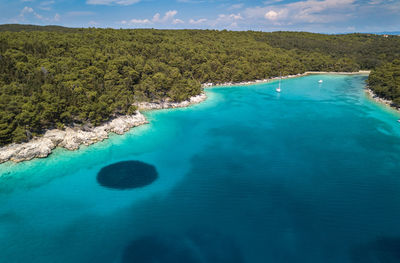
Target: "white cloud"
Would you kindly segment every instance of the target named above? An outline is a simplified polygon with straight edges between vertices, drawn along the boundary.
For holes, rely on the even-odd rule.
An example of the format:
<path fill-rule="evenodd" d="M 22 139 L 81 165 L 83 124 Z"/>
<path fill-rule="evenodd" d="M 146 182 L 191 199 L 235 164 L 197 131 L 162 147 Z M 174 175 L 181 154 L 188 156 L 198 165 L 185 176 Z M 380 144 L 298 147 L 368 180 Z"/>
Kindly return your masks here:
<path fill-rule="evenodd" d="M 43 18 L 43 16 L 36 13 L 34 13 L 34 16 L 38 19 L 42 20 Z"/>
<path fill-rule="evenodd" d="M 51 5 L 55 3 L 55 1 L 51 0 L 49 1 L 44 1 L 39 4 L 43 6 L 50 5 Z"/>
<path fill-rule="evenodd" d="M 121 21 L 122 24 L 127 25 L 132 24 L 130 25 L 141 24 L 174 24 L 174 25 L 178 24 L 182 24 L 185 22 L 182 20 L 174 17 L 177 15 L 178 11 L 174 10 L 169 10 L 171 11 L 167 11 L 162 17 L 160 13 L 156 13 L 152 18 L 153 19 L 137 19 L 125 20 Z"/>
<path fill-rule="evenodd" d="M 56 15 L 52 18 L 45 17 L 38 13 L 31 7 L 25 6 L 21 11 L 17 19 L 11 19 L 17 23 L 30 21 L 33 19 L 37 19 L 39 20 L 48 22 L 53 21 L 59 21 L 60 17 L 60 15 L 58 14 L 54 14 Z"/>
<path fill-rule="evenodd" d="M 57 22 L 60 21 L 61 17 L 58 13 L 56 13 L 53 19 L 56 23 Z"/>
<path fill-rule="evenodd" d="M 355 32 L 356 28 L 354 26 L 350 26 L 346 28 L 348 30 L 346 31 Z"/>
<path fill-rule="evenodd" d="M 34 12 L 33 8 L 25 6 L 21 11 L 20 14 L 20 16 L 23 16 L 28 13 L 32 13 Z"/>
<path fill-rule="evenodd" d="M 244 4 L 242 3 L 238 3 L 240 4 L 235 4 L 229 7 L 228 10 L 232 10 L 239 9 L 243 8 Z"/>
<path fill-rule="evenodd" d="M 234 13 L 230 14 L 222 14 L 218 15 L 217 19 L 209 21 L 208 24 L 209 25 L 213 27 L 220 28 L 230 28 L 234 27 L 237 28 L 238 26 L 238 22 L 240 21 L 244 21 L 244 19 L 243 17 L 240 13 L 236 14 L 232 14 Z"/>
<path fill-rule="evenodd" d="M 131 19 L 129 22 L 123 21 L 123 24 L 129 23 L 132 24 L 149 24 L 152 22 L 148 19 Z"/>
<path fill-rule="evenodd" d="M 272 10 L 269 11 L 264 15 L 266 19 L 271 20 L 275 20 L 277 19 L 279 14 L 276 12 Z"/>
<path fill-rule="evenodd" d="M 174 18 L 174 17 L 178 12 L 175 10 L 171 10 L 167 12 L 166 12 L 164 16 L 162 18 L 161 15 L 158 13 L 156 13 L 153 17 L 152 21 L 156 23 L 159 22 L 164 23 L 162 22 L 166 22 Z"/>
<path fill-rule="evenodd" d="M 211 19 L 201 18 L 196 20 L 191 18 L 188 22 L 189 24 L 194 26 L 196 25 L 200 25 L 213 28 L 236 28 L 240 27 L 239 22 L 241 23 L 244 22 L 245 18 L 239 13 L 236 14 L 234 13 L 230 14 L 219 14 L 217 18 L 213 19 Z"/>
<path fill-rule="evenodd" d="M 179 19 L 175 19 L 171 22 L 174 24 L 182 24 L 185 22 L 183 20 Z"/>
<path fill-rule="evenodd" d="M 202 19 L 198 19 L 198 20 L 191 19 L 189 20 L 189 24 L 202 24 L 208 21 L 207 19 L 203 18 Z"/>
<path fill-rule="evenodd" d="M 329 23 L 335 21 L 344 21 L 351 17 L 352 12 L 356 6 L 356 0 L 324 0 L 320 1 L 314 0 L 308 0 L 295 2 L 287 4 L 280 4 L 275 0 L 273 5 L 269 5 L 264 7 L 247 8 L 244 13 L 246 17 L 252 19 L 263 18 L 275 24 L 285 25 L 303 23 Z M 272 3 L 270 0 L 266 3 Z"/>
<path fill-rule="evenodd" d="M 33 8 L 25 6 L 21 11 L 19 16 L 20 16 L 21 19 L 24 20 L 26 15 L 29 14 L 31 14 L 38 19 L 42 20 L 43 18 L 43 16 L 35 12 Z"/>
<path fill-rule="evenodd" d="M 243 18 L 240 13 L 238 14 L 231 14 L 227 15 L 225 14 L 221 14 L 219 15 L 217 20 L 222 21 L 240 20 L 243 20 Z"/>
<path fill-rule="evenodd" d="M 235 20 L 243 20 L 243 17 L 239 14 L 233 14 L 229 15 L 229 18 L 231 18 Z"/>
<path fill-rule="evenodd" d="M 52 0 L 48 1 L 46 1 L 40 2 L 39 6 L 37 7 L 42 10 L 49 11 L 51 10 L 51 5 L 52 5 L 56 2 Z"/>
<path fill-rule="evenodd" d="M 382 3 L 384 1 L 382 0 L 372 0 L 368 3 L 371 5 L 377 5 Z"/>
<path fill-rule="evenodd" d="M 278 3 L 284 1 L 282 0 L 270 0 L 268 1 L 264 1 L 263 4 L 266 5 L 270 5 Z"/>
<path fill-rule="evenodd" d="M 86 3 L 92 5 L 123 5 L 125 6 L 134 4 L 140 2 L 140 0 L 87 0 Z"/>

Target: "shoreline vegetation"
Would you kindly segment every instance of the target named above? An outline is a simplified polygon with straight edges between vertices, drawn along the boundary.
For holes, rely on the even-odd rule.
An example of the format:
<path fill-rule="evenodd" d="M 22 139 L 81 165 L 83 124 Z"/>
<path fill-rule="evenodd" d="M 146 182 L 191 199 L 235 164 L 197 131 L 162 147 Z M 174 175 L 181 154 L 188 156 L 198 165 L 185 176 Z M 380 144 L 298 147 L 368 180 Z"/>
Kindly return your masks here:
<path fill-rule="evenodd" d="M 142 101 L 152 102 L 170 99 L 177 102 L 184 101 L 200 93 L 202 83 L 239 83 L 251 80 L 260 80 L 282 75 L 292 75 L 308 71 L 339 72 L 353 72 L 362 69 L 373 70 L 382 65 L 400 59 L 400 37 L 384 37 L 372 34 L 360 34 L 330 35 L 302 32 L 275 32 L 207 30 L 114 29 L 46 27 L 23 25 L 0 25 L 0 147 L 16 143 L 26 142 L 37 136 L 41 136 L 50 129 L 80 126 L 98 126 L 118 116 L 132 115 L 137 109 L 135 104 Z M 382 93 L 376 92 L 380 97 L 391 98 L 394 94 L 391 89 L 382 89 Z"/>
<path fill-rule="evenodd" d="M 73 28 L 20 25 L 0 25 L 0 148 L 0 163 L 12 159 L 18 161 L 47 155 L 58 145 L 73 149 L 78 148 L 80 144 L 91 144 L 107 137 L 109 132 L 120 133 L 144 122 L 137 110 L 157 109 L 191 105 L 192 98 L 200 94 L 205 87 L 214 86 L 248 85 L 276 80 L 280 75 L 295 77 L 311 74 L 321 74 L 357 72 L 361 69 L 372 70 L 368 78 L 368 86 L 379 96 L 400 105 L 400 79 L 397 75 L 400 56 L 400 37 L 383 37 L 379 35 L 357 33 L 341 35 L 331 35 L 302 32 L 271 32 L 212 30 L 103 29 L 99 28 Z M 47 136 L 51 136 L 46 147 L 37 153 L 33 146 L 23 149 L 19 146 Z M 44 135 L 50 130 L 56 130 L 56 134 Z M 390 75 L 384 74 L 386 69 L 392 70 Z M 5 154 L 3 149 L 11 149 Z"/>
<path fill-rule="evenodd" d="M 274 81 L 274 80 L 285 79 L 295 78 L 310 75 L 330 75 L 328 74 L 337 75 L 357 75 L 364 74 L 369 75 L 371 71 L 367 70 L 358 70 L 360 71 L 348 72 L 344 72 L 322 71 L 309 71 L 302 73 L 277 77 L 273 77 L 265 79 L 251 81 L 235 82 L 229 82 L 218 84 L 210 83 L 206 83 L 201 86 L 204 88 L 209 88 L 222 87 L 233 86 L 250 85 L 268 83 Z"/>
<path fill-rule="evenodd" d="M 0 148 L 0 164 L 8 161 L 19 162 L 31 160 L 35 158 L 44 158 L 50 155 L 55 147 L 62 147 L 68 150 L 78 150 L 81 145 L 90 145 L 108 139 L 110 133 L 114 133 L 120 135 L 124 134 L 132 128 L 149 123 L 143 114 L 138 109 L 134 115 L 127 115 L 117 117 L 96 127 L 90 127 L 74 128 L 68 127 L 64 130 L 56 129 L 47 130 L 42 137 L 36 137 L 27 142 L 17 144 L 15 143 Z M 143 111 L 150 110 L 187 107 L 191 105 L 200 103 L 208 97 L 203 91 L 201 94 L 194 96 L 187 100 L 180 102 L 160 101 L 162 102 L 142 102 L 137 104 L 138 108 Z"/>
<path fill-rule="evenodd" d="M 367 91 L 370 96 L 375 100 L 379 102 L 387 105 L 400 111 L 400 60 L 396 59 L 389 63 L 385 63 L 375 68 L 371 73 L 368 78 L 367 83 Z"/>
<path fill-rule="evenodd" d="M 140 111 L 142 111 L 187 107 L 204 101 L 208 98 L 203 90 L 199 95 L 192 96 L 187 100 L 180 102 L 175 102 L 167 100 L 156 102 L 140 102 L 134 104 L 138 109 L 134 115 L 126 115 L 117 117 L 96 127 L 84 127 L 76 128 L 68 127 L 64 130 L 56 129 L 47 130 L 42 137 L 36 137 L 27 142 L 17 144 L 15 143 L 0 148 L 0 164 L 8 161 L 19 162 L 31 160 L 35 158 L 44 158 L 50 155 L 55 147 L 62 147 L 71 151 L 79 149 L 81 145 L 90 145 L 108 139 L 110 133 L 115 133 L 121 135 L 127 132 L 132 128 L 149 123 Z M 219 84 L 209 83 L 202 84 L 203 89 L 222 87 L 250 85 L 266 83 L 282 78 L 283 79 L 295 78 L 315 74 L 355 75 L 362 74 L 369 74 L 371 71 L 343 72 L 325 72 L 310 71 L 299 74 L 258 80 L 241 82 L 228 82 Z"/>
<path fill-rule="evenodd" d="M 365 91 L 371 99 L 381 104 L 383 104 L 387 106 L 400 112 L 400 107 L 391 100 L 380 97 L 370 88 L 367 86 L 365 89 Z"/>

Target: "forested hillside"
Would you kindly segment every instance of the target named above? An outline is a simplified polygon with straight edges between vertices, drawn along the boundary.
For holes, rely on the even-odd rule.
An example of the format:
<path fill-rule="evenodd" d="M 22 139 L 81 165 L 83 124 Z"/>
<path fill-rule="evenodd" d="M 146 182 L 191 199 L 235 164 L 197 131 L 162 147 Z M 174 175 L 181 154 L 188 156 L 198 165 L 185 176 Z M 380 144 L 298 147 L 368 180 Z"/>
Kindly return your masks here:
<path fill-rule="evenodd" d="M 396 107 L 400 107 L 400 60 L 396 60 L 391 63 L 386 63 L 372 71 L 368 79 L 368 84 L 369 88 L 373 90 L 378 96 L 389 100 L 392 100 Z"/>
<path fill-rule="evenodd" d="M 386 61 L 392 61 L 396 59 L 400 59 L 400 36 L 393 36 L 383 37 L 382 35 L 366 34 L 360 34 L 358 33 L 342 35 L 327 35 L 303 32 L 293 33 L 295 32 L 275 32 L 268 34 L 263 34 L 263 39 L 275 47 L 280 47 L 289 50 L 296 50 L 305 56 L 310 52 L 319 52 L 330 56 L 335 59 L 350 57 L 361 69 L 372 69 Z"/>
<path fill-rule="evenodd" d="M 229 81 L 239 81 L 261 79 L 274 76 L 300 73 L 310 70 L 337 71 L 356 71 L 360 69 L 370 69 L 400 57 L 400 37 L 383 38 L 382 36 L 358 34 L 348 35 L 329 35 L 289 32 L 266 33 L 258 32 L 240 32 L 205 30 L 167 30 L 139 29 L 135 30 L 97 29 L 77 29 L 58 27 L 45 27 L 22 25 L 2 25 L 0 29 L 0 90 L 0 146 L 13 142 L 21 142 L 50 128 L 90 123 L 96 125 L 105 121 L 116 115 L 133 113 L 135 108 L 132 104 L 138 101 L 151 101 L 169 98 L 176 101 L 184 100 L 201 92 L 201 83 L 210 82 L 219 83 Z"/>

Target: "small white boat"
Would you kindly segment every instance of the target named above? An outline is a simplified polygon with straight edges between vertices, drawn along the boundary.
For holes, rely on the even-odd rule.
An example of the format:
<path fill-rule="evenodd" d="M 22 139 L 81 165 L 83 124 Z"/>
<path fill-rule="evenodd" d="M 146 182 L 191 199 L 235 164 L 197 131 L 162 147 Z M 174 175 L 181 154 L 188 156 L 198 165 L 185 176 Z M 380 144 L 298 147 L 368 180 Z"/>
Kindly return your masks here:
<path fill-rule="evenodd" d="M 317 82 L 322 83 L 323 83 L 323 80 L 320 80 Z"/>
<path fill-rule="evenodd" d="M 396 121 L 400 123 L 400 119 L 399 119 Z"/>
<path fill-rule="evenodd" d="M 281 77 L 279 80 L 279 85 L 277 89 L 276 87 L 276 92 L 280 93 L 281 91 Z"/>

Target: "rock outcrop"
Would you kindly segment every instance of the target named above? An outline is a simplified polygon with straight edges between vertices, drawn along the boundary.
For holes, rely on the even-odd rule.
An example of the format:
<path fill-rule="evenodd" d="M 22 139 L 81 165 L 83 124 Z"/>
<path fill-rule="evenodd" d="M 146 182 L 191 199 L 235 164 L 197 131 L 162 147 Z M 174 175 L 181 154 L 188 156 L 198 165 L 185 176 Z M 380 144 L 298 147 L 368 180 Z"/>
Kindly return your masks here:
<path fill-rule="evenodd" d="M 108 134 L 111 132 L 118 134 L 122 134 L 134 127 L 148 123 L 144 115 L 137 111 L 135 115 L 121 116 L 113 119 L 97 127 L 89 127 L 73 128 L 69 127 L 64 130 L 55 129 L 49 130 L 41 137 L 34 138 L 28 142 L 19 144 L 13 144 L 0 148 L 0 163 L 8 161 L 20 162 L 37 158 L 43 158 L 48 156 L 55 147 L 63 147 L 69 150 L 75 150 L 79 149 L 80 145 L 90 145 L 108 138 Z M 205 92 L 193 97 L 186 101 L 180 102 L 165 101 L 156 103 L 150 103 L 144 102 L 136 104 L 140 110 L 144 110 L 161 109 L 186 107 L 203 101 L 207 98 Z"/>
<path fill-rule="evenodd" d="M 64 130 L 52 129 L 54 130 L 49 130 L 41 137 L 35 138 L 27 143 L 17 144 L 12 144 L 6 147 L 0 148 L 0 163 L 5 162 L 10 160 L 16 162 L 46 157 L 50 154 L 55 147 L 63 147 L 69 150 L 76 150 L 82 145 L 89 145 L 103 140 L 108 138 L 108 133 L 113 132 L 119 134 L 123 134 L 133 127 L 148 123 L 144 115 L 137 111 L 135 115 L 125 116 L 118 117 L 99 126 L 93 128 L 79 129 L 67 128 Z"/>
<path fill-rule="evenodd" d="M 382 98 L 375 94 L 370 88 L 366 88 L 366 91 L 371 98 L 380 103 L 386 104 L 386 105 L 391 107 L 399 111 L 400 111 L 400 107 L 399 107 L 393 103 L 393 101 Z"/>
<path fill-rule="evenodd" d="M 161 109 L 174 108 L 178 108 L 187 107 L 193 104 L 197 104 L 207 99 L 207 97 L 205 93 L 201 93 L 201 94 L 192 97 L 188 100 L 180 102 L 174 102 L 167 100 L 162 101 L 158 102 L 141 102 L 136 104 L 139 110 L 148 110 Z"/>

